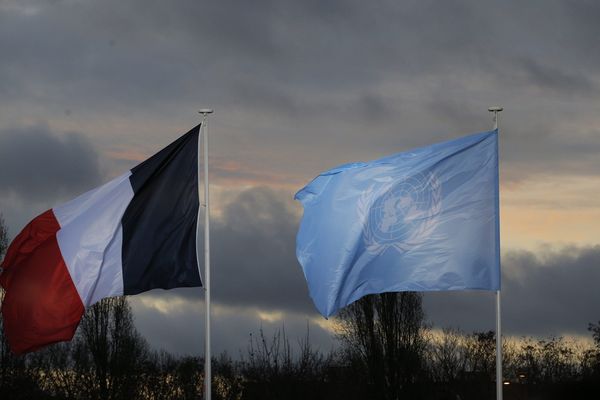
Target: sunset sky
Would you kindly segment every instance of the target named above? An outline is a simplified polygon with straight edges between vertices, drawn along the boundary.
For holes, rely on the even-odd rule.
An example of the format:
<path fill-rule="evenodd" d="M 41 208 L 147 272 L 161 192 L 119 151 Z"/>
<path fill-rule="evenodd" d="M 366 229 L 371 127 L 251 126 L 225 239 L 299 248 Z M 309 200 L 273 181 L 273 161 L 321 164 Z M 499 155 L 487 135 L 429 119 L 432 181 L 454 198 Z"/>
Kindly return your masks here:
<path fill-rule="evenodd" d="M 32 217 L 126 171 L 199 123 L 198 108 L 215 108 L 210 120 L 213 229 L 214 352 L 226 350 L 234 356 L 247 347 L 248 333 L 284 327 L 294 342 L 310 326 L 311 341 L 325 351 L 335 345 L 331 323 L 319 316 L 309 298 L 302 271 L 295 257 L 295 236 L 302 210 L 292 195 L 321 171 L 346 162 L 363 161 L 492 128 L 489 106 L 504 105 L 500 120 L 501 220 L 504 334 L 514 337 L 564 335 L 588 338 L 587 323 L 600 320 L 600 26 L 599 1 L 381 1 L 335 0 L 183 1 L 0 0 L 0 209 L 12 238 Z M 203 353 L 203 302 L 200 288 L 151 292 L 131 298 L 138 328 L 153 346 L 182 354 Z M 426 318 L 434 328 L 453 327 L 468 331 L 494 329 L 494 295 L 485 291 L 424 294 Z"/>

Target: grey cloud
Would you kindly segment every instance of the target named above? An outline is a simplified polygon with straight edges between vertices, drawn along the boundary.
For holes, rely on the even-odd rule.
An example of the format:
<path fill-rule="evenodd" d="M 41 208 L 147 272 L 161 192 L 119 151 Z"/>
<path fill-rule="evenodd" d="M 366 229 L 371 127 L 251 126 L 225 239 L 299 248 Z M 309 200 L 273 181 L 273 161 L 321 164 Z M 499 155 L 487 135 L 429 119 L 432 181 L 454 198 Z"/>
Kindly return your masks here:
<path fill-rule="evenodd" d="M 278 330 L 284 329 L 293 349 L 297 350 L 295 344 L 306 335 L 308 326 L 311 344 L 322 351 L 326 352 L 336 345 L 335 339 L 324 329 L 308 320 L 306 315 L 289 312 L 272 320 L 261 320 L 256 309 L 249 305 L 224 311 L 217 310 L 213 305 L 212 324 L 212 348 L 213 354 L 217 355 L 225 351 L 234 358 L 247 355 L 247 348 L 251 333 L 255 338 L 261 328 L 265 332 L 267 339 Z M 200 300 L 193 300 L 184 295 L 186 301 L 168 312 L 160 312 L 148 305 L 140 302 L 137 297 L 145 296 L 157 296 L 153 293 L 136 296 L 132 301 L 136 326 L 154 348 L 163 349 L 176 354 L 190 354 L 202 356 L 204 351 L 204 303 Z M 175 291 L 160 295 L 163 299 L 168 301 L 170 296 L 176 295 Z"/>
<path fill-rule="evenodd" d="M 509 252 L 505 258 L 508 269 L 505 280 L 506 294 L 505 304 L 509 315 L 506 321 L 512 329 L 521 329 L 536 333 L 574 330 L 582 333 L 587 327 L 587 323 L 600 319 L 600 293 L 592 283 L 600 281 L 600 246 L 586 248 L 568 248 L 561 250 L 550 250 L 537 256 L 524 252 Z"/>
<path fill-rule="evenodd" d="M 508 13 L 514 12 L 516 6 L 521 12 L 513 15 L 511 30 L 489 16 L 494 8 L 481 2 L 469 1 L 436 2 L 428 1 L 399 3 L 386 1 L 368 8 L 358 1 L 295 2 L 281 1 L 199 3 L 192 1 L 178 1 L 176 5 L 159 3 L 143 4 L 135 1 L 99 3 L 85 1 L 74 4 L 66 2 L 43 7 L 41 13 L 13 23 L 37 22 L 32 33 L 18 37 L 33 48 L 36 37 L 47 33 L 42 54 L 19 50 L 7 40 L 3 45 L 20 57 L 30 57 L 15 61 L 35 61 L 38 57 L 63 64 L 44 68 L 39 64 L 37 70 L 78 76 L 91 72 L 108 73 L 97 77 L 114 79 L 139 77 L 161 68 L 177 68 L 179 62 L 185 62 L 184 76 L 172 75 L 172 79 L 178 80 L 196 72 L 198 67 L 210 74 L 223 72 L 248 79 L 260 79 L 274 83 L 332 84 L 353 85 L 380 79 L 383 73 L 406 73 L 412 75 L 433 71 L 450 71 L 449 67 L 473 68 L 514 61 L 504 56 L 512 49 L 520 52 L 520 46 L 532 46 L 544 37 L 535 31 L 551 33 L 550 38 L 556 36 L 552 18 L 562 10 L 561 2 L 547 2 L 529 5 L 507 1 L 499 10 Z M 575 11 L 564 17 L 568 32 L 560 33 L 574 42 L 568 35 L 581 18 L 588 18 L 585 13 Z M 515 48 L 514 35 L 523 34 L 532 31 Z M 84 34 L 73 37 L 67 36 L 74 30 Z M 577 46 L 563 49 L 568 53 L 577 51 Z M 159 57 L 169 55 L 173 58 L 166 60 Z M 547 43 L 552 48 L 561 44 Z M 79 21 L 86 21 L 85 30 Z M 555 58 L 550 51 L 547 58 Z M 352 82 L 348 78 L 362 78 Z"/>
<path fill-rule="evenodd" d="M 544 142 L 544 151 L 509 137 L 512 158 L 534 168 L 550 157 L 560 161 L 542 167 L 560 172 L 565 156 L 581 166 L 581 170 L 598 171 L 595 164 L 577 159 L 582 148 L 564 148 L 562 141 L 544 141 L 547 135 L 562 134 L 561 121 L 590 118 L 592 111 L 582 103 L 597 99 L 598 63 L 594 61 L 599 27 L 593 22 L 598 6 L 561 1 L 489 3 L 473 1 L 435 2 L 431 1 L 383 2 L 367 7 L 360 1 L 261 1 L 247 4 L 229 0 L 215 3 L 179 1 L 174 4 L 131 1 L 34 3 L 39 11 L 28 16 L 0 8 L 0 49 L 6 56 L 0 66 L 0 89 L 12 103 L 55 104 L 83 118 L 108 115 L 124 118 L 177 118 L 192 110 L 199 98 L 213 105 L 230 126 L 243 126 L 242 132 L 231 134 L 232 156 L 244 153 L 239 136 L 250 134 L 259 139 L 250 144 L 255 149 L 265 142 L 292 153 L 277 142 L 303 136 L 309 144 L 322 139 L 371 152 L 361 159 L 378 156 L 379 149 L 422 144 L 423 132 L 437 132 L 431 139 L 446 139 L 439 133 L 472 132 L 490 127 L 486 107 L 499 102 L 507 107 L 506 118 L 513 122 L 514 132 L 531 131 L 529 120 L 543 113 L 548 125 L 531 137 L 534 143 Z M 348 149 L 313 149 L 314 157 L 287 169 L 293 174 L 325 157 L 333 164 L 347 161 Z M 572 109 L 557 106 L 556 101 L 573 101 Z M 586 132 L 570 132 L 571 138 L 582 138 Z M 258 125 L 266 118 L 274 122 L 269 126 Z"/>
<path fill-rule="evenodd" d="M 309 312 L 314 312 L 301 269 L 295 257 L 296 216 L 290 210 L 283 199 L 267 188 L 256 188 L 241 193 L 223 212 L 223 219 L 214 225 L 212 251 L 214 255 L 213 283 L 215 298 L 222 303 L 241 306 L 250 304 L 267 309 Z"/>
<path fill-rule="evenodd" d="M 489 120 L 489 115 L 485 115 L 485 110 L 481 105 L 467 99 L 460 100 L 446 96 L 442 93 L 439 93 L 429 101 L 428 106 L 433 116 L 459 131 L 466 131 L 469 129 L 468 124 L 472 124 L 475 120 L 482 124 L 487 122 L 491 129 L 491 124 Z"/>
<path fill-rule="evenodd" d="M 568 54 L 571 49 L 581 56 L 576 61 L 582 65 L 593 68 L 597 70 L 599 68 L 598 63 L 600 56 L 597 51 L 597 46 L 592 38 L 600 36 L 600 27 L 597 22 L 600 17 L 600 4 L 594 1 L 571 1 L 565 0 L 561 2 L 561 16 L 566 16 L 569 25 L 567 29 L 556 29 L 558 35 L 568 37 L 568 39 L 560 39 L 559 44 L 564 46 L 572 43 L 572 47 L 563 51 Z"/>
<path fill-rule="evenodd" d="M 593 247 L 569 247 L 561 249 L 547 249 L 539 255 L 528 251 L 508 251 L 503 258 L 502 306 L 503 332 L 514 335 L 535 335 L 545 337 L 553 335 L 572 334 L 587 335 L 587 324 L 600 319 L 600 291 L 594 286 L 594 282 L 600 282 L 600 246 Z M 451 326 L 469 330 L 476 329 L 480 330 L 495 329 L 495 298 L 493 293 L 479 292 L 458 292 L 454 293 L 426 293 L 425 298 L 426 311 L 431 321 L 438 327 Z"/>
<path fill-rule="evenodd" d="M 512 35 L 487 17 L 486 35 L 482 35 L 481 20 L 489 14 L 489 8 L 477 2 L 411 2 L 400 5 L 394 2 L 384 2 L 368 8 L 358 1 L 292 2 L 261 1 L 247 4 L 233 1 L 210 3 L 181 1 L 176 4 L 125 2 L 85 2 L 58 2 L 48 6 L 40 6 L 39 14 L 6 18 L 6 40 L 0 42 L 0 47 L 12 56 L 5 64 L 11 73 L 45 78 L 44 82 L 71 83 L 66 91 L 95 90 L 98 100 L 109 104 L 108 99 L 127 104 L 156 101 L 160 95 L 175 99 L 177 94 L 196 95 L 195 91 L 187 89 L 190 84 L 204 93 L 228 92 L 231 78 L 257 82 L 261 85 L 295 87 L 307 85 L 318 88 L 355 88 L 396 77 L 451 73 L 456 68 L 479 70 L 491 64 L 506 63 L 503 53 L 508 52 L 509 40 L 497 40 L 494 44 L 500 51 L 490 45 L 489 37 Z M 19 25 L 29 25 L 32 29 L 15 37 Z M 53 90 L 58 96 L 65 88 Z"/>
<path fill-rule="evenodd" d="M 524 58 L 515 62 L 516 67 L 522 69 L 516 73 L 522 72 L 522 76 L 517 79 L 524 83 L 532 85 L 541 89 L 548 89 L 559 93 L 584 95 L 595 94 L 598 90 L 596 83 L 587 76 L 579 71 L 564 71 L 552 66 L 545 65 L 536 60 L 528 58 Z"/>
<path fill-rule="evenodd" d="M 4 194 L 14 194 L 18 196 L 25 202 L 32 203 L 38 201 L 46 202 L 50 200 L 62 198 L 67 195 L 76 195 L 97 185 L 101 180 L 98 155 L 89 140 L 80 134 L 74 133 L 57 134 L 44 127 L 32 127 L 4 130 L 0 132 L 0 191 Z"/>
<path fill-rule="evenodd" d="M 400 110 L 394 110 L 388 105 L 383 97 L 379 95 L 371 93 L 366 93 L 360 96 L 355 106 L 357 113 L 372 123 L 376 123 L 388 120 L 394 113 L 398 114 Z"/>
<path fill-rule="evenodd" d="M 309 105 L 299 103 L 295 97 L 286 92 L 281 88 L 276 87 L 274 88 L 269 85 L 263 85 L 253 84 L 249 82 L 237 82 L 233 88 L 234 99 L 232 100 L 239 106 L 253 107 L 258 110 L 268 110 L 272 113 L 283 113 L 289 116 L 295 116 L 303 112 L 309 112 Z"/>

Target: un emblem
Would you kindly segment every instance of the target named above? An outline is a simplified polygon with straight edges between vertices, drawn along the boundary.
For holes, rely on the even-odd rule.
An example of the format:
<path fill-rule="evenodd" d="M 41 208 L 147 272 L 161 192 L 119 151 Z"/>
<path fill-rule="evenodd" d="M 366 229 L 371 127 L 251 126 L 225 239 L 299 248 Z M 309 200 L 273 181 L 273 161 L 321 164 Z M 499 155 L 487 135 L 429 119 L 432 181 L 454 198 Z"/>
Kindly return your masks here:
<path fill-rule="evenodd" d="M 434 173 L 412 175 L 377 189 L 372 188 L 364 192 L 359 201 L 359 213 L 366 223 L 363 232 L 363 238 L 367 251 L 374 254 L 379 254 L 389 248 L 393 248 L 402 253 L 422 243 L 429 238 L 438 221 L 439 212 L 441 208 L 441 185 Z"/>

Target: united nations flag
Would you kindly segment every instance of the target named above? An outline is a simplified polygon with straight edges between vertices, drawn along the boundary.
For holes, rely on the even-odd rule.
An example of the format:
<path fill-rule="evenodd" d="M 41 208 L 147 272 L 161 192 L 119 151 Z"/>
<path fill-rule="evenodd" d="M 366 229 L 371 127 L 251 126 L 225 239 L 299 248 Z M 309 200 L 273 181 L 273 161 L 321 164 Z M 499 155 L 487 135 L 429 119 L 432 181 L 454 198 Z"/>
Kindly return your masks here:
<path fill-rule="evenodd" d="M 346 164 L 321 174 L 296 194 L 295 198 L 303 204 L 304 212 L 297 238 L 297 257 L 304 271 L 312 298 L 321 314 L 327 317 L 366 294 L 400 291 L 428 291 L 472 289 L 500 290 L 500 269 L 497 129 L 432 145 L 369 162 Z"/>

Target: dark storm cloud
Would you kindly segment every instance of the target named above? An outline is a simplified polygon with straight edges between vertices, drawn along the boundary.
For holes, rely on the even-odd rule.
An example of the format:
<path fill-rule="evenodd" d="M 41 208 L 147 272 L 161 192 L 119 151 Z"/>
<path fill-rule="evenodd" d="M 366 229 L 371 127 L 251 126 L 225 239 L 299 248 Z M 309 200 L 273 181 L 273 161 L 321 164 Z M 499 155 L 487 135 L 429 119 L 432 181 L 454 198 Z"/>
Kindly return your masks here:
<path fill-rule="evenodd" d="M 233 100 L 240 106 L 247 106 L 252 107 L 258 110 L 268 110 L 273 113 L 282 113 L 294 116 L 304 112 L 317 111 L 315 110 L 310 110 L 310 105 L 299 103 L 296 98 L 283 90 L 266 85 L 258 85 L 247 82 L 237 82 L 233 89 Z"/>
<path fill-rule="evenodd" d="M 399 114 L 400 110 L 395 110 L 390 107 L 382 96 L 370 93 L 367 93 L 360 96 L 355 106 L 357 109 L 357 114 L 360 115 L 368 121 L 374 123 L 389 120 L 394 113 Z"/>
<path fill-rule="evenodd" d="M 360 1 L 263 1 L 249 2 L 229 1 L 211 2 L 180 1 L 173 3 L 152 3 L 132 1 L 36 3 L 37 12 L 16 14 L 5 10 L 4 34 L 0 46 L 11 57 L 3 62 L 6 71 L 18 78 L 26 73 L 34 82 L 17 79 L 24 87 L 34 88 L 36 81 L 44 81 L 46 85 L 71 83 L 59 92 L 96 89 L 95 101 L 107 101 L 111 89 L 113 101 L 129 104 L 133 101 L 156 102 L 161 96 L 196 95 L 186 84 L 214 93 L 221 91 L 220 99 L 227 102 L 232 100 L 227 94 L 236 95 L 229 81 L 243 80 L 261 86 L 309 87 L 314 93 L 324 88 L 339 89 L 355 88 L 395 78 L 429 76 L 433 79 L 453 79 L 452 75 L 459 70 L 480 73 L 493 64 L 500 70 L 524 69 L 522 65 L 514 65 L 514 56 L 540 51 L 533 47 L 544 43 L 549 49 L 536 60 L 540 72 L 561 71 L 561 66 L 545 69 L 541 63 L 564 64 L 565 55 L 573 55 L 593 38 L 572 38 L 568 34 L 585 14 L 578 10 L 559 16 L 564 4 L 544 1 L 542 13 L 537 5 L 519 5 L 520 11 L 507 24 L 489 17 L 494 12 L 514 12 L 516 3 L 508 2 L 497 7 L 471 1 L 433 2 L 382 2 L 366 7 Z M 558 58 L 553 49 L 562 44 L 541 42 L 545 33 L 553 40 L 556 18 L 561 18 L 564 27 L 563 40 L 574 41 Z M 263 92 L 269 99 L 273 95 L 263 90 L 256 90 L 258 98 Z M 515 44 L 513 36 L 524 36 L 523 40 Z M 14 28 L 24 25 L 30 28 L 25 32 Z"/>
<path fill-rule="evenodd" d="M 585 75 L 579 72 L 569 72 L 556 69 L 554 67 L 545 65 L 533 59 L 524 59 L 516 61 L 514 65 L 522 67 L 523 76 L 521 78 L 524 83 L 533 85 L 542 89 L 549 89 L 554 90 L 559 93 L 569 94 L 570 93 L 582 95 L 597 93 L 598 88 L 594 81 Z"/>
<path fill-rule="evenodd" d="M 256 188 L 244 192 L 223 211 L 223 218 L 214 228 L 214 270 L 213 277 L 215 297 L 221 302 L 238 306 L 250 304 L 267 309 L 313 312 L 313 310 L 301 269 L 295 257 L 295 239 L 297 227 L 297 218 L 290 210 L 287 202 L 267 188 Z"/>
<path fill-rule="evenodd" d="M 98 156 L 88 139 L 78 133 L 66 133 L 59 135 L 44 127 L 11 129 L 0 131 L 0 192 L 5 195 L 14 194 L 20 197 L 25 202 L 47 201 L 60 198 L 66 195 L 76 195 L 97 185 L 101 180 Z"/>
<path fill-rule="evenodd" d="M 531 335 L 546 336 L 572 333 L 586 335 L 588 323 L 600 320 L 600 292 L 594 283 L 600 282 L 600 246 L 593 247 L 570 247 L 553 250 L 549 248 L 539 254 L 526 251 L 508 251 L 503 258 L 502 306 L 503 332 L 513 335 Z M 429 318 L 439 327 L 460 327 L 465 330 L 476 329 L 481 330 L 494 329 L 495 319 L 495 302 L 493 293 L 479 292 L 450 292 L 448 293 L 429 293 L 425 295 L 425 303 Z"/>
<path fill-rule="evenodd" d="M 561 141 L 546 139 L 564 131 L 561 122 L 585 118 L 592 111 L 582 103 L 598 99 L 597 83 L 600 63 L 596 48 L 600 30 L 595 18 L 599 8 L 591 2 L 551 1 L 520 2 L 438 1 L 378 2 L 367 7 L 361 1 L 238 1 L 202 2 L 183 0 L 174 2 L 108 1 L 5 2 L 10 6 L 0 7 L 0 50 L 5 56 L 0 64 L 0 86 L 5 104 L 37 103 L 52 111 L 69 109 L 75 115 L 115 115 L 130 117 L 145 112 L 157 118 L 191 112 L 199 99 L 214 105 L 223 121 L 240 110 L 257 116 L 246 119 L 242 134 L 257 136 L 254 147 L 267 143 L 279 147 L 278 141 L 302 134 L 308 144 L 328 136 L 334 142 L 343 139 L 349 147 L 374 152 L 391 144 L 404 147 L 489 127 L 486 107 L 497 102 L 506 106 L 507 127 L 517 133 L 528 130 L 534 133 L 532 141 L 545 143 L 544 148 L 520 146 L 518 137 L 507 137 L 512 159 L 539 165 L 549 156 L 577 157 L 579 149 L 565 149 Z M 333 164 L 350 161 L 342 157 L 349 152 L 341 147 L 338 152 L 316 149 L 306 163 L 328 156 Z M 598 171 L 598 165 L 583 159 L 578 170 Z M 544 130 L 531 130 L 531 120 L 548 120 Z M 573 110 L 555 104 L 566 100 L 573 102 Z M 561 172 L 563 157 L 549 167 Z M 270 126 L 258 125 L 264 117 L 274 121 Z M 234 148 L 238 135 L 233 134 L 229 145 Z M 568 136 L 578 138 L 584 133 L 575 131 Z M 306 164 L 300 163 L 293 172 L 298 173 Z M 369 128 L 371 135 L 359 134 Z M 409 137 L 400 139 L 400 130 Z"/>
<path fill-rule="evenodd" d="M 600 282 L 600 246 L 585 248 L 568 248 L 561 250 L 549 250 L 536 257 L 528 252 L 509 252 L 505 258 L 508 269 L 505 281 L 505 302 L 508 313 L 507 322 L 511 328 L 537 333 L 557 331 L 568 331 L 572 329 L 582 332 L 587 328 L 587 323 L 600 319 L 600 293 L 593 283 Z"/>

